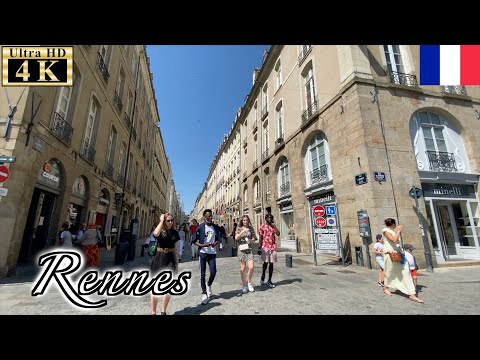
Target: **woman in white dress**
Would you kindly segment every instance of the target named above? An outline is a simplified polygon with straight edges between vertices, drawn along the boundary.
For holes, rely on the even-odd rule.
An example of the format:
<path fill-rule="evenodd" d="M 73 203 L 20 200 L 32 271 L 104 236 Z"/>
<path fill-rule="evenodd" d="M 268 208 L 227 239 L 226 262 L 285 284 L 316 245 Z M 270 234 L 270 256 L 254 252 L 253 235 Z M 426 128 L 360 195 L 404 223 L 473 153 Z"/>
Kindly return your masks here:
<path fill-rule="evenodd" d="M 395 220 L 391 218 L 386 218 L 385 223 L 386 227 L 382 231 L 384 242 L 384 261 L 385 265 L 384 272 L 384 293 L 389 296 L 392 295 L 388 288 L 394 288 L 409 296 L 409 300 L 419 303 L 425 303 L 417 297 L 412 278 L 410 274 L 408 262 L 403 257 L 403 262 L 396 262 L 392 261 L 390 254 L 401 253 L 401 248 L 398 242 L 403 226 L 399 224 L 397 227 Z"/>

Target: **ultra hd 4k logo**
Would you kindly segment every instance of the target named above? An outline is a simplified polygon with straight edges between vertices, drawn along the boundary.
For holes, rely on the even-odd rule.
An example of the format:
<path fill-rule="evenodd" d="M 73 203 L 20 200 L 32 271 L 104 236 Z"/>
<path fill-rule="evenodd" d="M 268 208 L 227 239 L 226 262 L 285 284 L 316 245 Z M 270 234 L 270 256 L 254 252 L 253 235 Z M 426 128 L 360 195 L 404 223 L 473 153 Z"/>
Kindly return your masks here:
<path fill-rule="evenodd" d="M 2 86 L 73 86 L 73 47 L 59 46 L 32 46 L 24 47 L 2 46 Z"/>

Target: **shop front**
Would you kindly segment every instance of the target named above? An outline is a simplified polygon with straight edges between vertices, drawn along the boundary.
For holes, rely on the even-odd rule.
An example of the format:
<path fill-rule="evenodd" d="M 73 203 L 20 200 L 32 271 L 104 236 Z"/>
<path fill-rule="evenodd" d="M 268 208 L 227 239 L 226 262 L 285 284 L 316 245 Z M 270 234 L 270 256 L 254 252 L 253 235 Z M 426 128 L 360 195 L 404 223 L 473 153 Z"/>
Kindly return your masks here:
<path fill-rule="evenodd" d="M 438 262 L 441 262 L 458 259 L 480 259 L 480 249 L 479 245 L 480 227 L 479 221 L 480 213 L 475 188 L 473 184 L 457 184 L 423 183 L 422 188 L 425 200 L 428 228 L 432 242 L 433 249 Z"/>

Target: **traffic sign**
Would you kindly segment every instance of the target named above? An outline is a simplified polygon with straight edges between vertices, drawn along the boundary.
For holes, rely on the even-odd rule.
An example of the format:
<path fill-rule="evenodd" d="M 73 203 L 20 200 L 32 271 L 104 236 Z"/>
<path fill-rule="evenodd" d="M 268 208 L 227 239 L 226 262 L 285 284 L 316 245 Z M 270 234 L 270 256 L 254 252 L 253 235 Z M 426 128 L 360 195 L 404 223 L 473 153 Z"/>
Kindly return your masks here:
<path fill-rule="evenodd" d="M 317 205 L 313 207 L 313 211 L 315 216 L 318 217 L 323 217 L 325 214 L 325 208 L 321 205 Z"/>
<path fill-rule="evenodd" d="M 422 189 L 418 188 L 414 186 L 410 189 L 409 194 L 409 196 L 414 199 L 417 199 L 423 196 L 423 192 Z"/>
<path fill-rule="evenodd" d="M 1 167 L 0 165 L 0 183 L 6 182 L 8 179 L 10 174 L 8 169 L 7 167 L 2 165 Z"/>
<path fill-rule="evenodd" d="M 0 163 L 14 163 L 16 161 L 16 157 L 14 156 L 6 156 L 2 155 L 1 157 L 0 155 Z"/>
<path fill-rule="evenodd" d="M 336 219 L 336 217 L 332 216 L 328 216 L 326 220 L 327 221 L 327 225 L 330 226 L 337 226 Z"/>
<path fill-rule="evenodd" d="M 336 215 L 336 207 L 333 205 L 327 205 L 329 206 L 325 206 L 327 216 L 328 215 Z"/>
<path fill-rule="evenodd" d="M 6 188 L 0 188 L 0 196 L 4 196 L 3 197 L 7 196 L 8 192 L 8 189 Z"/>
<path fill-rule="evenodd" d="M 317 227 L 321 227 L 322 228 L 326 226 L 326 222 L 325 218 L 321 217 L 317 217 L 315 220 L 315 224 Z"/>

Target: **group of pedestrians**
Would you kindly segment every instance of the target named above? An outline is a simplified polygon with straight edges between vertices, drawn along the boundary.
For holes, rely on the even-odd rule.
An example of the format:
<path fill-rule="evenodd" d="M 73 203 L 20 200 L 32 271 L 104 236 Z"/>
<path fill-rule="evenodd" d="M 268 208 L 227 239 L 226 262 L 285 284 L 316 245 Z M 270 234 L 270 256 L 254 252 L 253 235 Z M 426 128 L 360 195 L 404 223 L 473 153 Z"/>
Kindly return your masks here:
<path fill-rule="evenodd" d="M 60 246 L 64 247 L 71 248 L 75 245 L 80 246 L 86 259 L 86 265 L 89 266 L 99 267 L 100 263 L 100 255 L 99 244 L 102 240 L 101 234 L 94 223 L 89 223 L 88 227 L 84 224 L 80 225 L 76 234 L 72 234 L 68 223 L 64 223 L 59 234 L 60 242 Z"/>
<path fill-rule="evenodd" d="M 255 291 L 252 282 L 254 264 L 252 244 L 259 242 L 258 254 L 263 261 L 262 274 L 259 285 L 265 285 L 272 289 L 276 286 L 272 283 L 273 269 L 273 263 L 277 261 L 277 246 L 275 237 L 280 235 L 272 214 L 267 214 L 265 218 L 266 223 L 260 226 L 258 238 L 248 215 L 242 217 L 240 225 L 232 233 L 239 246 L 237 257 L 240 263 L 240 273 L 242 284 L 240 295 Z M 226 232 L 224 227 L 213 223 L 213 216 L 210 208 L 203 211 L 204 222 L 200 224 L 194 219 L 189 228 L 191 237 L 190 241 L 192 248 L 192 260 L 198 257 L 200 273 L 200 285 L 202 293 L 201 304 L 207 304 L 213 293 L 212 288 L 217 272 L 216 264 L 217 246 L 226 240 Z M 150 269 L 154 274 L 161 270 L 170 269 L 176 274 L 177 273 L 183 247 L 182 241 L 187 241 L 188 237 L 180 235 L 186 229 L 182 224 L 179 228 L 180 232 L 174 229 L 174 220 L 171 214 L 167 213 L 160 216 L 160 222 L 152 231 L 151 236 L 157 243 L 157 249 L 151 262 Z M 161 314 L 166 315 L 168 304 L 170 300 L 170 295 L 163 295 Z M 151 295 L 151 314 L 157 314 L 158 297 Z M 267 267 L 268 269 L 268 282 L 265 281 Z M 209 269 L 208 281 L 206 275 L 207 265 Z"/>
<path fill-rule="evenodd" d="M 396 225 L 396 221 L 391 218 L 386 218 L 385 223 L 386 227 L 382 229 L 382 234 L 376 235 L 376 243 L 373 251 L 376 256 L 375 259 L 380 268 L 378 279 L 378 283 L 383 289 L 385 295 L 391 296 L 390 288 L 394 288 L 409 296 L 409 300 L 419 303 L 425 303 L 417 297 L 417 266 L 412 252 L 415 248 L 410 244 L 404 244 L 402 249 L 399 240 L 403 227 L 402 225 Z"/>

